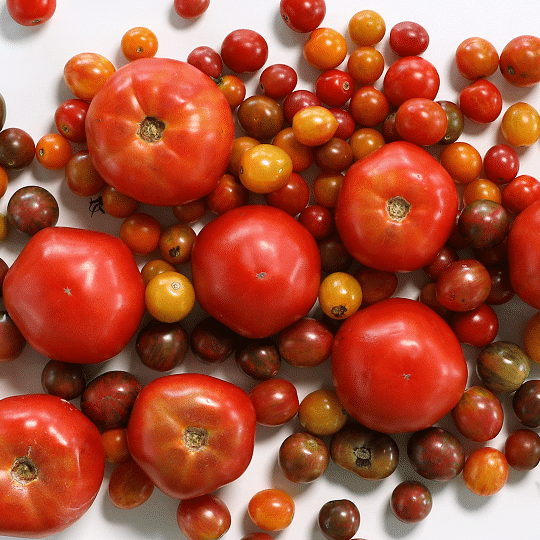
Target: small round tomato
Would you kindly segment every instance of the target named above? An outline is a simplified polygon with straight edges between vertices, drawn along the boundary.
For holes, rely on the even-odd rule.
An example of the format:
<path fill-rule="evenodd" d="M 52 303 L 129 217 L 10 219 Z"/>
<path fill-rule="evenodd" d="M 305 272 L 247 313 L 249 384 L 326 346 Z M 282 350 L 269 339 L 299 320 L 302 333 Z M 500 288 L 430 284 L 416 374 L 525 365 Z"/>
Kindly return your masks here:
<path fill-rule="evenodd" d="M 338 121 L 328 108 L 321 106 L 314 105 L 305 107 L 298 111 L 294 116 L 292 120 L 292 127 L 295 138 L 301 143 L 308 146 L 316 146 L 321 145 L 329 141 L 334 135 L 338 127 Z"/>
<path fill-rule="evenodd" d="M 264 194 L 265 200 L 268 204 L 281 209 L 292 216 L 298 215 L 308 204 L 310 196 L 310 190 L 309 185 L 303 176 L 293 171 L 290 176 L 286 184 L 279 188 L 271 192 Z"/>
<path fill-rule="evenodd" d="M 101 436 L 105 452 L 105 458 L 108 463 L 116 464 L 127 461 L 131 457 L 127 443 L 127 435 L 125 427 L 121 427 L 117 428 L 113 428 L 107 429 L 101 433 Z"/>
<path fill-rule="evenodd" d="M 217 496 L 213 494 L 206 494 L 190 499 L 181 500 L 178 506 L 176 515 L 178 524 L 182 532 L 188 540 L 216 540 L 223 536 L 229 529 L 231 524 L 231 514 L 225 502 Z"/>
<path fill-rule="evenodd" d="M 51 170 L 58 170 L 65 167 L 72 155 L 73 151 L 70 142 L 62 135 L 55 133 L 50 133 L 40 138 L 36 145 L 36 159 L 44 168 Z"/>
<path fill-rule="evenodd" d="M 512 407 L 516 417 L 521 424 L 527 427 L 534 429 L 540 427 L 540 380 L 536 379 L 530 379 L 521 385 L 514 394 L 512 401 Z"/>
<path fill-rule="evenodd" d="M 518 429 L 509 434 L 505 442 L 504 451 L 505 456 L 510 466 L 517 470 L 527 471 L 535 468 L 540 462 L 540 436 L 536 432 L 529 429 Z"/>
<path fill-rule="evenodd" d="M 313 185 L 313 194 L 317 203 L 328 208 L 334 208 L 337 203 L 337 199 L 341 185 L 343 181 L 343 173 L 320 173 L 315 178 Z"/>
<path fill-rule="evenodd" d="M 427 517 L 431 511 L 432 507 L 432 496 L 430 490 L 422 483 L 415 481 L 403 481 L 395 487 L 391 495 L 391 508 L 395 516 L 401 521 L 405 523 L 416 523 L 421 521 Z"/>
<path fill-rule="evenodd" d="M 350 274 L 345 272 L 335 272 L 325 277 L 321 283 L 319 291 L 319 304 L 323 312 L 332 319 L 343 320 L 354 314 L 359 309 L 362 302 L 362 289 L 357 279 Z"/>
<path fill-rule="evenodd" d="M 508 478 L 509 467 L 508 462 L 505 456 L 500 450 L 490 447 L 481 447 L 472 451 L 467 458 L 463 470 L 463 479 L 465 484 L 470 491 L 481 496 L 490 496 L 494 494 L 504 487 Z"/>
<path fill-rule="evenodd" d="M 389 44 L 391 48 L 397 55 L 401 57 L 419 55 L 425 52 L 429 44 L 429 35 L 426 29 L 418 23 L 411 21 L 404 21 L 395 24 L 391 29 L 389 37 Z"/>
<path fill-rule="evenodd" d="M 27 235 L 32 236 L 43 229 L 55 226 L 59 217 L 59 208 L 58 203 L 54 195 L 44 188 L 40 186 L 26 186 L 20 188 L 12 194 L 8 202 L 7 209 L 7 217 L 11 226 Z"/>
<path fill-rule="evenodd" d="M 223 94 L 227 102 L 232 110 L 236 109 L 244 100 L 246 93 L 246 88 L 244 82 L 237 76 L 233 74 L 226 74 L 219 77 L 216 81 L 217 86 Z"/>
<path fill-rule="evenodd" d="M 123 509 L 130 509 L 138 507 L 149 499 L 154 490 L 154 485 L 148 476 L 132 458 L 117 464 L 116 463 L 109 479 L 108 488 L 108 492 L 109 498 L 115 507 Z"/>
<path fill-rule="evenodd" d="M 282 472 L 287 479 L 292 482 L 304 484 L 312 482 L 319 478 L 327 469 L 330 459 L 330 454 L 327 444 L 320 438 L 312 434 L 305 432 L 297 432 L 288 436 L 281 444 L 278 455 L 278 464 Z"/>
<path fill-rule="evenodd" d="M 462 89 L 459 95 L 459 106 L 465 117 L 477 123 L 486 124 L 493 122 L 498 118 L 502 110 L 503 102 L 502 95 L 499 89 L 491 81 L 484 79 L 479 79 Z"/>
<path fill-rule="evenodd" d="M 288 153 L 293 163 L 293 171 L 297 173 L 301 173 L 310 167 L 314 161 L 315 151 L 314 147 L 303 144 L 296 139 L 292 126 L 287 126 L 280 131 L 272 140 L 272 144 L 281 148 Z"/>
<path fill-rule="evenodd" d="M 202 45 L 194 48 L 187 56 L 186 61 L 207 75 L 216 79 L 222 74 L 223 64 L 220 54 L 216 50 L 208 46 Z"/>
<path fill-rule="evenodd" d="M 327 436 L 338 432 L 344 426 L 347 419 L 347 414 L 338 399 L 334 391 L 325 389 L 319 389 L 311 392 L 304 397 L 300 403 L 298 414 L 299 420 L 305 430 L 317 436 Z"/>
<path fill-rule="evenodd" d="M 535 312 L 527 321 L 523 335 L 524 349 L 532 362 L 540 363 L 540 312 Z"/>
<path fill-rule="evenodd" d="M 499 184 L 506 184 L 516 177 L 519 171 L 520 163 L 520 159 L 518 154 L 515 149 L 508 145 L 504 144 L 498 144 L 489 148 L 484 155 L 483 161 L 484 173 L 487 178 Z"/>
<path fill-rule="evenodd" d="M 156 275 L 166 271 L 174 271 L 175 267 L 171 264 L 167 262 L 162 259 L 151 259 L 142 267 L 141 271 L 141 275 L 145 284 L 146 284 Z"/>
<path fill-rule="evenodd" d="M 56 8 L 56 0 L 7 0 L 6 6 L 10 15 L 15 22 L 24 26 L 36 26 L 42 24 L 51 18 L 55 12 Z"/>
<path fill-rule="evenodd" d="M 91 101 L 94 96 L 99 92 L 109 78 L 115 73 L 116 69 L 110 60 L 97 53 L 86 52 L 77 54 L 68 60 L 64 67 L 64 80 L 66 85 L 73 94 L 78 98 L 87 101 Z"/>
<path fill-rule="evenodd" d="M 127 60 L 132 61 L 141 58 L 146 58 L 155 56 L 158 49 L 158 41 L 154 32 L 148 28 L 139 26 L 132 28 L 124 33 L 121 40 L 121 49 L 124 56 Z"/>
<path fill-rule="evenodd" d="M 411 98 L 402 103 L 398 108 L 395 117 L 395 126 L 398 133 L 402 139 L 416 144 L 420 146 L 435 145 L 445 136 L 448 125 L 448 119 L 444 110 L 438 103 L 430 99 L 424 98 Z"/>
<path fill-rule="evenodd" d="M 157 218 L 152 215 L 145 212 L 140 212 L 131 215 L 124 219 L 120 227 L 119 236 L 127 246 L 131 249 L 133 253 L 140 255 L 148 255 L 157 249 L 162 232 L 162 227 Z"/>
<path fill-rule="evenodd" d="M 461 110 L 457 104 L 451 101 L 445 100 L 438 100 L 437 102 L 443 109 L 447 117 L 448 124 L 446 132 L 443 138 L 439 142 L 439 144 L 447 145 L 457 141 L 462 134 L 464 129 L 464 116 Z"/>
<path fill-rule="evenodd" d="M 485 77 L 489 77 L 497 71 L 499 64 L 499 55 L 494 45 L 485 39 L 480 37 L 470 37 L 461 42 L 456 49 L 455 56 L 456 66 L 460 74 L 464 77 L 470 80 L 474 80 Z"/>
<path fill-rule="evenodd" d="M 366 85 L 357 89 L 352 96 L 349 105 L 349 111 L 356 123 L 364 127 L 374 127 L 382 123 L 388 115 L 390 111 L 390 104 L 384 93 L 372 85 Z"/>
<path fill-rule="evenodd" d="M 188 202 L 176 205 L 172 207 L 173 216 L 181 223 L 191 224 L 199 221 L 206 214 L 207 207 L 205 197 Z"/>
<path fill-rule="evenodd" d="M 49 360 L 42 370 L 41 377 L 41 384 L 44 391 L 70 401 L 80 397 L 86 387 L 86 378 L 82 365 L 53 360 Z"/>
<path fill-rule="evenodd" d="M 57 129 L 65 138 L 72 142 L 78 143 L 82 143 L 86 140 L 85 123 L 86 115 L 89 107 L 89 103 L 81 99 L 72 98 L 64 101 L 57 108 L 54 115 L 54 121 Z"/>
<path fill-rule="evenodd" d="M 494 201 L 478 199 L 467 204 L 460 213 L 458 220 L 458 228 L 460 233 L 470 246 L 476 249 L 489 249 L 501 243 L 506 237 L 508 233 L 510 225 L 510 220 L 508 214 L 502 205 Z"/>
<path fill-rule="evenodd" d="M 297 84 L 298 76 L 294 68 L 285 64 L 272 64 L 264 69 L 259 76 L 259 85 L 264 95 L 276 100 L 280 100 L 284 98 L 294 90 Z"/>
<path fill-rule="evenodd" d="M 348 252 L 337 234 L 331 234 L 330 236 L 318 241 L 318 246 L 321 258 L 321 266 L 323 271 L 328 274 L 335 272 L 347 272 L 353 262 L 353 258 Z"/>
<path fill-rule="evenodd" d="M 466 206 L 477 200 L 488 200 L 500 204 L 502 200 L 502 195 L 498 184 L 490 180 L 483 178 L 477 178 L 467 183 L 462 192 L 462 202 L 464 206 Z M 462 239 L 465 244 L 467 244 L 466 240 Z"/>
<path fill-rule="evenodd" d="M 355 89 L 354 85 L 354 81 L 352 77 L 348 72 L 334 68 L 322 72 L 317 78 L 315 82 L 315 93 L 322 103 L 330 107 L 340 107 L 346 104 L 353 94 Z"/>
<path fill-rule="evenodd" d="M 26 131 L 19 128 L 7 128 L 0 131 L 0 166 L 8 170 L 20 170 L 29 166 L 35 158 L 35 144 L 33 138 Z"/>
<path fill-rule="evenodd" d="M 374 46 L 382 40 L 386 31 L 386 25 L 382 16 L 378 13 L 369 9 L 365 9 L 354 14 L 349 20 L 347 29 L 350 39 L 358 46 Z"/>
<path fill-rule="evenodd" d="M 247 204 L 249 200 L 249 191 L 236 177 L 231 174 L 225 173 L 218 182 L 216 186 L 204 199 L 206 208 L 215 214 L 220 215 L 230 210 Z"/>
<path fill-rule="evenodd" d="M 515 86 L 522 87 L 527 87 L 535 85 L 540 79 L 540 38 L 530 35 L 523 35 L 516 37 L 506 44 L 501 52 L 499 62 L 499 67 L 502 74 L 506 80 Z"/>
<path fill-rule="evenodd" d="M 235 355 L 235 362 L 242 372 L 251 378 L 260 381 L 269 380 L 278 374 L 281 364 L 281 358 L 278 350 L 273 340 L 268 337 L 267 338 L 249 339 L 241 340 L 236 348 Z"/>
<path fill-rule="evenodd" d="M 322 22 L 326 13 L 326 5 L 325 0 L 280 0 L 279 8 L 282 19 L 289 28 L 300 33 L 307 33 L 316 29 Z"/>
<path fill-rule="evenodd" d="M 332 540 L 350 540 L 356 533 L 360 524 L 360 513 L 357 506 L 351 501 L 347 499 L 327 501 L 320 509 L 318 515 L 318 522 L 320 530 L 327 539 Z"/>
<path fill-rule="evenodd" d="M 126 218 L 133 215 L 139 207 L 139 202 L 133 198 L 120 192 L 111 186 L 107 185 L 103 189 L 102 194 L 103 208 L 106 213 L 117 218 Z"/>
<path fill-rule="evenodd" d="M 472 310 L 463 312 L 455 312 L 450 319 L 450 325 L 461 343 L 468 344 L 477 347 L 485 347 L 496 338 L 499 328 L 499 323 L 497 313 L 488 303 L 484 303 Z"/>
<path fill-rule="evenodd" d="M 96 169 L 87 150 L 81 150 L 71 155 L 65 166 L 64 176 L 66 184 L 70 191 L 82 197 L 90 197 L 100 192 L 106 184 Z"/>
<path fill-rule="evenodd" d="M 381 77 L 384 71 L 385 63 L 383 54 L 377 49 L 372 46 L 361 46 L 352 51 L 347 61 L 347 70 L 357 84 L 361 86 L 372 85 Z"/>
<path fill-rule="evenodd" d="M 526 174 L 517 176 L 503 187 L 501 196 L 502 198 L 501 203 L 508 211 L 516 215 L 533 203 L 540 199 L 540 183 L 537 178 Z"/>
<path fill-rule="evenodd" d="M 533 145 L 540 137 L 540 115 L 535 107 L 525 102 L 519 102 L 511 104 L 503 115 L 501 123 L 501 130 L 504 137 L 509 144 L 513 146 L 522 146 L 527 147 Z"/>
<path fill-rule="evenodd" d="M 249 516 L 255 525 L 260 528 L 267 531 L 281 531 L 288 527 L 292 522 L 295 511 L 295 505 L 291 496 L 283 490 L 274 488 L 269 488 L 257 492 L 250 500 L 248 504 L 248 512 Z"/>
<path fill-rule="evenodd" d="M 336 68 L 344 61 L 347 55 L 347 43 L 345 37 L 338 31 L 332 28 L 320 27 L 311 32 L 303 47 L 303 55 L 307 62 L 313 67 L 321 71 Z"/>
<path fill-rule="evenodd" d="M 273 138 L 283 127 L 284 116 L 282 108 L 276 100 L 266 95 L 253 95 L 244 100 L 239 106 L 237 112 L 237 118 L 246 135 L 258 140 L 264 140 Z"/>
<path fill-rule="evenodd" d="M 200 17 L 204 13 L 205 13 L 209 6 L 211 0 L 174 0 L 173 4 L 176 12 L 179 16 L 185 19 L 194 19 Z"/>
<path fill-rule="evenodd" d="M 331 234 L 334 228 L 333 214 L 329 209 L 320 205 L 309 205 L 304 208 L 298 217 L 298 222 L 304 226 L 316 240 L 319 240 L 325 238 Z"/>
<path fill-rule="evenodd" d="M 364 266 L 354 273 L 354 276 L 361 286 L 362 294 L 362 307 L 368 306 L 391 297 L 396 292 L 398 285 L 397 273 L 374 269 Z"/>
<path fill-rule="evenodd" d="M 279 426 L 288 422 L 297 414 L 299 406 L 299 401 L 297 391 L 294 385 L 290 382 L 284 379 L 276 378 L 272 378 L 260 382 L 250 391 L 249 396 L 253 403 L 257 417 L 257 422 L 262 425 L 269 426 Z"/>
<path fill-rule="evenodd" d="M 158 244 L 158 248 L 163 259 L 173 265 L 184 264 L 190 262 L 192 247 L 196 237 L 196 233 L 190 225 L 177 223 L 179 224 L 173 224 L 165 228 L 161 233 Z"/>
<path fill-rule="evenodd" d="M 308 106 L 321 106 L 322 104 L 319 98 L 312 92 L 308 90 L 295 90 L 285 97 L 282 104 L 285 120 L 290 124 L 292 124 L 293 116 L 300 110 Z"/>
<path fill-rule="evenodd" d="M 205 363 L 215 364 L 223 362 L 233 353 L 236 341 L 234 332 L 212 317 L 206 317 L 195 325 L 191 332 L 189 337 L 191 349 L 197 358 Z"/>
<path fill-rule="evenodd" d="M 354 131 L 349 140 L 349 142 L 353 152 L 353 160 L 358 161 L 385 145 L 386 142 L 382 134 L 377 129 L 366 127 L 364 128 L 360 128 Z"/>
<path fill-rule="evenodd" d="M 467 184 L 480 176 L 483 164 L 480 152 L 472 145 L 464 141 L 457 141 L 445 147 L 440 156 L 440 163 L 445 168 L 456 183 L 463 184 Z"/>
<path fill-rule="evenodd" d="M 22 353 L 26 344 L 25 338 L 9 316 L 8 313 L 4 311 L 0 311 L 0 362 L 10 361 L 19 357 Z"/>
<path fill-rule="evenodd" d="M 223 62 L 230 70 L 237 74 L 253 72 L 257 71 L 262 68 L 268 57 L 268 45 L 263 36 L 254 30 L 246 29 L 236 29 L 226 35 L 221 44 L 220 54 Z"/>

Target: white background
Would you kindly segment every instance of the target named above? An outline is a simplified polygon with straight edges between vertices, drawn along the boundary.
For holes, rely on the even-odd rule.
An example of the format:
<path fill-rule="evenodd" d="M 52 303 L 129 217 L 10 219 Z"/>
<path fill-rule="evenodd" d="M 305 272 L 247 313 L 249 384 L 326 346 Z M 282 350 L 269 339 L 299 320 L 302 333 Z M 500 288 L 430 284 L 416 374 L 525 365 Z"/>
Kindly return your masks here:
<path fill-rule="evenodd" d="M 124 0 L 104 1 L 60 0 L 54 17 L 39 28 L 20 27 L 10 19 L 4 1 L 0 7 L 0 90 L 7 104 L 6 126 L 26 129 L 36 141 L 43 135 L 54 130 L 53 117 L 57 105 L 72 96 L 63 84 L 62 71 L 67 60 L 81 51 L 101 52 L 118 67 L 126 62 L 119 49 L 122 34 L 133 26 L 147 26 L 155 32 L 160 42 L 158 55 L 184 60 L 194 47 L 206 44 L 218 50 L 224 36 L 235 28 L 250 28 L 261 32 L 269 43 L 268 63 L 287 63 L 296 68 L 301 78 L 297 88 L 311 89 L 317 73 L 304 62 L 301 51 L 305 36 L 290 31 L 279 18 L 279 1 L 211 0 L 209 9 L 198 21 L 182 21 L 173 10 L 172 0 L 132 1 Z M 538 537 L 540 522 L 540 470 L 525 474 L 511 470 L 508 484 L 498 494 L 486 499 L 469 493 L 460 477 L 447 484 L 426 482 L 433 494 L 433 510 L 426 520 L 414 526 L 399 523 L 389 511 L 389 495 L 400 480 L 421 478 L 409 467 L 404 450 L 407 436 L 396 436 L 402 452 L 398 471 L 382 482 L 363 481 L 331 464 L 325 476 L 307 487 L 294 484 L 284 479 L 275 460 L 280 443 L 300 425 L 294 422 L 280 428 L 259 428 L 255 453 L 250 467 L 240 479 L 218 492 L 231 509 L 233 523 L 225 538 L 234 540 L 256 530 L 245 513 L 248 500 L 258 490 L 272 486 L 284 489 L 296 499 L 296 515 L 290 528 L 274 536 L 283 540 L 323 539 L 316 523 L 318 510 L 328 499 L 349 498 L 358 505 L 362 521 L 356 537 L 372 540 L 410 539 L 423 540 L 483 537 L 497 539 L 513 537 L 528 540 Z M 345 33 L 350 16 L 361 9 L 375 9 L 386 19 L 387 33 L 379 47 L 389 62 L 395 58 L 388 49 L 388 32 L 395 23 L 408 19 L 423 24 L 432 38 L 424 56 L 435 64 L 441 74 L 441 88 L 437 98 L 456 101 L 459 91 L 467 83 L 456 71 L 453 61 L 455 49 L 463 39 L 477 34 L 491 41 L 499 52 L 512 37 L 538 31 L 540 4 L 529 1 L 476 0 L 447 3 L 419 0 L 412 2 L 374 0 L 368 3 L 327 0 L 327 13 L 323 24 Z M 106 481 L 93 507 L 77 524 L 54 538 L 88 540 L 102 537 L 136 540 L 147 538 L 169 540 L 182 538 L 175 520 L 177 502 L 156 491 L 142 507 L 128 511 L 116 510 L 107 498 Z M 99 213 L 90 218 L 87 199 L 72 195 L 62 182 L 62 173 L 49 173 L 35 164 L 21 173 L 10 173 L 9 191 L 0 202 L 0 212 L 5 213 L 10 194 L 23 185 L 40 184 L 56 194 L 61 208 L 59 224 L 93 228 L 118 233 L 120 222 Z M 41 392 L 40 374 L 46 360 L 27 348 L 21 357 L 13 362 L 0 365 L 0 397 L 25 392 Z M 498 338 L 522 343 L 523 325 L 534 311 L 516 299 L 498 310 L 501 328 Z M 284 364 L 279 375 L 295 381 L 300 398 L 315 388 L 330 387 L 328 362 L 311 371 L 296 370 Z M 90 376 L 111 369 L 129 369 L 145 383 L 157 375 L 140 364 L 131 343 L 121 355 L 102 365 L 89 368 Z M 199 371 L 229 378 L 248 390 L 255 384 L 237 370 L 232 357 L 219 367 L 206 366 L 189 356 L 176 371 Z M 467 125 L 462 139 L 474 144 L 482 154 L 500 139 L 499 121 L 490 126 Z M 540 88 L 518 90 L 508 86 L 498 73 L 490 79 L 499 85 L 505 100 L 505 106 L 522 99 L 540 108 Z M 521 173 L 540 176 L 539 144 L 521 152 Z M 0 247 L 0 256 L 11 264 L 27 238 L 14 231 Z M 422 276 L 400 276 L 398 295 L 414 297 Z M 509 399 L 503 400 L 508 419 L 503 432 L 490 444 L 502 450 L 507 433 L 518 426 L 511 412 Z M 256 90 L 258 79 L 257 74 L 244 77 L 249 95 Z M 471 362 L 470 383 L 476 382 L 474 371 L 475 348 L 464 347 Z M 157 212 L 165 225 L 175 222 L 169 210 Z M 531 378 L 539 378 L 539 366 L 532 366 Z M 447 418 L 441 424 L 456 432 Z M 186 321 L 188 330 L 197 314 Z M 479 446 L 466 443 L 467 451 Z"/>

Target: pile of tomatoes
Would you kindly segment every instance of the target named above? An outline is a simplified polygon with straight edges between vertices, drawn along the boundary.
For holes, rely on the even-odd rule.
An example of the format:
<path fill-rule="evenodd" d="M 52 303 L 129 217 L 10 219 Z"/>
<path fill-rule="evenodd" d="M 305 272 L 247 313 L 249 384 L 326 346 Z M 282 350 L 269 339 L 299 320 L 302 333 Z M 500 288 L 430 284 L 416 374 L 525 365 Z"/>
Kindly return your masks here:
<path fill-rule="evenodd" d="M 90 208 L 119 220 L 118 235 L 57 225 L 61 210 L 55 196 L 42 186 L 23 186 L 12 195 L 0 220 L 0 238 L 8 243 L 10 228 L 29 237 L 12 265 L 0 259 L 4 311 L 0 315 L 0 362 L 17 361 L 28 345 L 48 360 L 42 371 L 43 393 L 0 400 L 0 437 L 24 425 L 16 444 L 1 446 L 2 491 L 14 496 L 0 505 L 0 535 L 45 537 L 67 528 L 91 506 L 104 478 L 105 463 L 111 464 L 108 495 L 117 508 L 135 508 L 149 499 L 155 487 L 178 501 L 178 526 L 189 540 L 220 538 L 231 526 L 231 514 L 216 491 L 244 474 L 253 456 L 257 426 L 280 426 L 297 419 L 301 428 L 283 440 L 277 458 L 281 474 L 292 483 L 309 484 L 323 475 L 331 462 L 363 479 L 379 481 L 395 472 L 400 456 L 394 434 L 408 433 L 407 458 L 421 479 L 398 483 L 389 501 L 394 515 L 406 524 L 422 521 L 432 509 L 431 481 L 447 482 L 459 476 L 472 493 L 488 497 L 504 487 L 511 467 L 527 472 L 540 463 L 540 381 L 530 376 L 540 359 L 540 312 L 530 316 L 521 345 L 497 339 L 499 324 L 496 308 L 515 298 L 533 310 L 540 309 L 540 181 L 520 171 L 519 149 L 536 143 L 540 137 L 540 116 L 532 105 L 519 101 L 503 111 L 502 92 L 488 79 L 498 70 L 515 87 L 532 87 L 540 81 L 540 38 L 519 35 L 500 52 L 484 38 L 468 38 L 455 49 L 455 67 L 470 83 L 460 91 L 458 103 L 438 99 L 439 70 L 422 55 L 429 45 L 429 34 L 421 25 L 407 20 L 390 28 L 388 42 L 397 59 L 387 67 L 378 46 L 388 32 L 382 15 L 366 8 L 350 17 L 347 36 L 323 25 L 325 1 L 280 0 L 280 14 L 289 31 L 306 34 L 302 56 L 319 74 L 311 89 L 297 89 L 298 73 L 289 64 L 268 64 L 268 46 L 262 34 L 242 28 L 225 35 L 220 51 L 200 45 L 183 60 L 158 57 L 158 38 L 148 27 L 131 28 L 119 43 L 127 64 L 118 68 L 101 54 L 85 52 L 66 60 L 63 78 L 73 97 L 59 104 L 52 118 L 57 129 L 35 141 L 22 128 L 4 128 L 7 105 L 0 95 L 0 196 L 6 193 L 10 176 L 36 161 L 45 169 L 64 172 L 67 190 L 90 201 Z M 291 524 L 295 509 L 293 496 L 273 487 L 254 494 L 247 511 L 258 530 L 242 540 L 265 540 Z M 326 538 L 350 540 L 358 531 L 361 515 L 353 500 L 331 500 L 320 508 L 317 524 Z M 63 447 L 62 464 L 79 462 L 69 488 L 80 497 L 74 509 L 59 509 L 51 520 L 37 518 L 51 481 L 60 488 L 67 480 L 57 458 L 46 457 L 47 446 Z M 300 401 L 294 384 L 279 375 L 282 361 L 299 370 L 331 363 L 332 388 L 313 391 Z M 219 365 L 232 356 L 239 373 L 254 383 L 249 391 L 221 378 L 180 369 L 189 351 L 206 365 Z M 89 366 L 109 360 L 133 344 L 136 358 L 156 375 L 145 383 L 127 371 L 113 370 L 89 378 Z M 466 123 L 488 125 L 500 118 L 503 141 L 482 154 L 462 137 Z M 501 449 L 488 445 L 503 429 L 503 399 L 508 397 L 521 428 L 512 432 Z M 403 275 L 414 275 L 421 284 L 418 300 L 394 297 Z M 203 15 L 210 3 L 174 1 L 176 12 L 187 19 Z M 53 15 L 55 4 L 50 2 L 46 13 L 26 21 L 8 1 L 9 13 L 22 24 L 41 24 Z M 477 347 L 476 385 L 472 381 L 461 345 Z M 260 91 L 248 97 L 242 75 L 258 73 Z M 163 227 L 160 217 L 166 210 L 176 222 Z M 438 423 L 449 420 L 459 437 Z M 50 423 L 58 432 L 38 429 Z M 481 443 L 469 453 L 467 442 Z"/>

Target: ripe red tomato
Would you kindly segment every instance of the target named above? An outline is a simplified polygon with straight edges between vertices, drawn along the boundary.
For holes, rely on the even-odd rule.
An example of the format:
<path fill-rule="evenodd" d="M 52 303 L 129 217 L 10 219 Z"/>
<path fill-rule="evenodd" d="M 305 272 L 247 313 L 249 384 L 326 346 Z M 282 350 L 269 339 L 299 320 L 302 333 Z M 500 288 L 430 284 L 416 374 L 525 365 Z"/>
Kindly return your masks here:
<path fill-rule="evenodd" d="M 343 322 L 335 337 L 332 355 L 332 376 L 338 398 L 347 412 L 364 426 L 385 433 L 410 432 L 430 427 L 450 411 L 459 401 L 464 391 L 468 375 L 466 360 L 458 340 L 446 322 L 432 310 L 420 302 L 404 298 L 391 298 L 364 308 Z"/>
<path fill-rule="evenodd" d="M 258 338 L 267 337 L 281 330 L 306 315 L 313 306 L 317 298 L 320 280 L 320 255 L 316 242 L 308 230 L 286 212 L 274 207 L 263 205 L 250 205 L 231 210 L 211 221 L 199 232 L 192 249 L 192 277 L 198 302 L 207 313 L 245 337 Z"/>
<path fill-rule="evenodd" d="M 459 95 L 459 106 L 463 114 L 472 121 L 483 124 L 491 123 L 496 120 L 502 111 L 503 101 L 502 95 L 499 89 L 491 81 L 484 79 L 478 79 L 462 89 Z"/>
<path fill-rule="evenodd" d="M 280 0 L 280 13 L 283 20 L 289 28 L 300 33 L 306 33 L 315 30 L 322 22 L 326 13 L 326 5 L 325 0 Z"/>
<path fill-rule="evenodd" d="M 157 378 L 146 385 L 140 392 L 133 407 L 127 429 L 128 446 L 134 459 L 150 477 L 157 487 L 169 496 L 179 499 L 188 499 L 209 493 L 239 477 L 249 465 L 253 454 L 256 423 L 255 410 L 247 393 L 232 383 L 203 374 L 181 373 Z"/>
<path fill-rule="evenodd" d="M 56 396 L 45 394 L 27 394 L 8 397 L 0 400 L 0 492 L 0 535 L 35 538 L 50 536 L 67 528 L 82 516 L 92 504 L 102 484 L 105 464 L 105 455 L 99 431 L 75 406 Z"/>
<path fill-rule="evenodd" d="M 263 67 L 268 57 L 268 44 L 262 35 L 255 31 L 250 29 L 235 29 L 225 36 L 221 45 L 220 53 L 223 63 L 232 71 L 238 74 L 255 72 Z"/>
<path fill-rule="evenodd" d="M 536 201 L 520 212 L 511 226 L 508 236 L 508 252 L 509 272 L 511 284 L 515 292 L 523 301 L 536 309 L 540 309 L 540 282 L 538 278 L 540 271 L 540 201 Z"/>
<path fill-rule="evenodd" d="M 105 181 L 121 192 L 141 202 L 159 206 L 175 206 L 206 196 L 215 187 L 226 169 L 234 137 L 234 124 L 230 108 L 222 92 L 212 80 L 190 64 L 171 59 L 153 57 L 130 63 L 117 71 L 91 102 L 86 119 L 86 130 L 88 149 L 96 168 Z"/>
<path fill-rule="evenodd" d="M 131 251 L 119 238 L 101 232 L 65 227 L 47 227 L 34 235 L 26 245 L 8 271 L 3 284 L 3 292 L 6 309 L 29 344 L 47 358 L 73 363 L 88 364 L 104 361 L 118 354 L 135 334 L 145 312 L 144 295 L 144 283 Z"/>
<path fill-rule="evenodd" d="M 385 145 L 352 165 L 346 173 L 338 199 L 335 214 L 336 227 L 347 250 L 353 257 L 366 266 L 386 271 L 399 272 L 415 270 L 423 267 L 433 259 L 449 237 L 457 216 L 458 198 L 455 183 L 445 169 L 425 150 L 409 142 L 397 141 Z"/>
<path fill-rule="evenodd" d="M 506 80 L 515 86 L 522 87 L 529 87 L 534 85 L 540 81 L 540 38 L 530 35 L 523 35 L 514 38 L 506 44 L 501 52 L 499 60 L 499 67 L 502 74 Z"/>
<path fill-rule="evenodd" d="M 25 26 L 36 26 L 45 22 L 52 17 L 56 9 L 56 0 L 7 0 L 6 5 L 9 13 L 15 22 Z"/>

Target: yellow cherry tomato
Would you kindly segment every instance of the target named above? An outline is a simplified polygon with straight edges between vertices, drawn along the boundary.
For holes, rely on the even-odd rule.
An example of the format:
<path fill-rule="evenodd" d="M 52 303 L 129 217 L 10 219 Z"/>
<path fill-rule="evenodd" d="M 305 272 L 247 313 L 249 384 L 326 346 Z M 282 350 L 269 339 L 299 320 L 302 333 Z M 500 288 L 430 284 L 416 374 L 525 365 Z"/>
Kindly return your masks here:
<path fill-rule="evenodd" d="M 504 137 L 511 146 L 530 146 L 536 142 L 540 136 L 540 116 L 536 109 L 530 104 L 523 102 L 518 102 L 511 105 L 504 114 L 501 123 L 501 130 Z"/>
<path fill-rule="evenodd" d="M 333 272 L 324 278 L 320 285 L 319 294 L 319 303 L 322 310 L 326 315 L 333 319 L 340 320 L 346 319 L 355 313 L 360 307 L 362 300 L 362 291 L 361 286 L 357 279 L 351 274 L 344 272 Z"/>
<path fill-rule="evenodd" d="M 349 36 L 354 43 L 359 46 L 371 46 L 375 45 L 381 41 L 385 34 L 386 28 L 385 22 L 381 15 L 373 10 L 366 9 L 358 12 L 350 18 L 348 25 L 348 30 Z"/>
<path fill-rule="evenodd" d="M 165 271 L 154 276 L 148 283 L 145 290 L 145 301 L 146 307 L 151 316 L 159 321 L 167 323 L 178 322 L 189 314 L 195 305 L 195 292 L 191 281 L 184 275 L 175 271 Z"/>
<path fill-rule="evenodd" d="M 337 120 L 330 110 L 323 106 L 314 105 L 312 106 L 307 106 L 295 113 L 292 120 L 292 127 L 295 138 L 302 144 L 309 146 L 319 146 L 329 141 L 334 135 L 339 125 Z"/>

